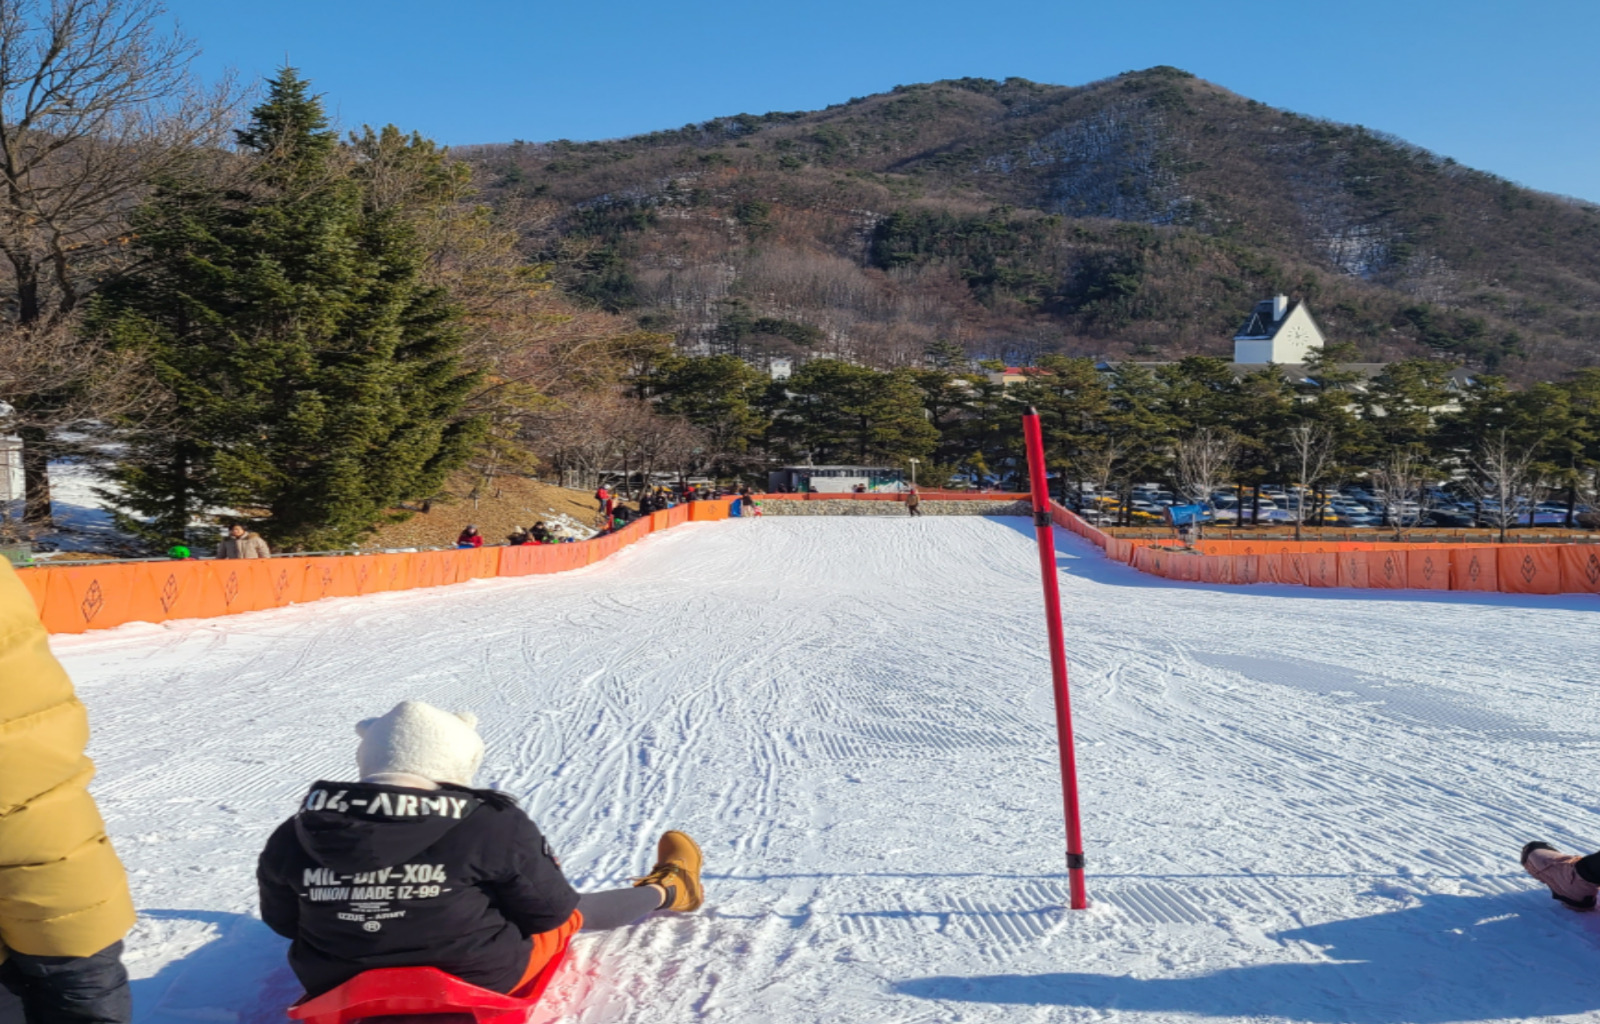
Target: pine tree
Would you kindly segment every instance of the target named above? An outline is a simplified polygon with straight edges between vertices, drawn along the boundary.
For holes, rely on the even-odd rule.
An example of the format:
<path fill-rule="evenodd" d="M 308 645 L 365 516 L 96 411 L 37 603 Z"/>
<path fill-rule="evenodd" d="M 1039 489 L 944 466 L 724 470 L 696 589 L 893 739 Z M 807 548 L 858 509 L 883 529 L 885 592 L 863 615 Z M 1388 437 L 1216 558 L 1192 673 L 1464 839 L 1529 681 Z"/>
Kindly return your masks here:
<path fill-rule="evenodd" d="M 938 432 L 927 422 L 918 391 L 909 371 L 884 372 L 838 360 L 820 359 L 807 362 L 781 385 L 782 398 L 771 432 L 790 458 L 806 457 L 818 465 L 833 462 L 867 466 L 876 463 L 901 465 L 911 458 L 926 459 L 938 441 Z"/>
<path fill-rule="evenodd" d="M 152 527 L 170 536 L 221 504 L 254 516 L 263 535 L 283 548 L 311 550 L 350 545 L 400 501 L 433 493 L 449 470 L 461 464 L 482 425 L 459 414 L 475 377 L 460 370 L 458 316 L 444 292 L 421 282 L 422 251 L 401 207 L 371 201 L 371 188 L 330 130 L 321 104 L 292 69 L 284 69 L 238 138 L 250 168 L 246 187 L 230 190 L 165 188 L 141 215 L 140 245 L 150 270 L 109 294 L 95 318 L 105 329 L 149 352 L 169 398 L 163 422 L 146 425 L 115 472 L 125 510 L 153 518 Z"/>
<path fill-rule="evenodd" d="M 1094 360 L 1048 354 L 1039 358 L 1036 366 L 1043 372 L 1029 378 L 1014 388 L 1014 396 L 1022 407 L 1033 406 L 1039 413 L 1048 466 L 1059 473 L 1063 487 L 1095 476 L 1092 466 L 1103 448 L 1105 419 L 1110 410 L 1111 393 L 1106 380 Z M 1063 490 L 1062 498 L 1076 503 L 1077 495 Z M 1019 419 L 1013 412 L 1013 423 Z"/>
<path fill-rule="evenodd" d="M 657 397 L 657 408 L 665 414 L 681 416 L 706 431 L 718 470 L 743 467 L 758 442 L 767 423 L 757 406 L 766 380 L 754 366 L 740 358 L 726 354 L 705 356 L 669 356 L 644 379 L 648 390 Z"/>

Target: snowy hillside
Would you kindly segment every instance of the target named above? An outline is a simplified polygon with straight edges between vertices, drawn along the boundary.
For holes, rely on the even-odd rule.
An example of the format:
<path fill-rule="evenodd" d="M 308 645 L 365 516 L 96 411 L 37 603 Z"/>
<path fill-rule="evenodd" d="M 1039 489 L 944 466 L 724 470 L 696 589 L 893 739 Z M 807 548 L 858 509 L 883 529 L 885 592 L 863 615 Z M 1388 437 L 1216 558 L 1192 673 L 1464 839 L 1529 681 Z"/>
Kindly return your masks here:
<path fill-rule="evenodd" d="M 338 601 L 217 621 L 128 628 L 55 642 L 92 713 L 98 795 L 145 916 L 129 942 L 141 1021 L 275 1021 L 296 992 L 279 941 L 255 918 L 254 861 L 261 844 L 314 779 L 352 775 L 355 722 L 409 696 L 479 712 L 490 749 L 482 780 L 523 795 L 580 889 L 614 885 L 648 867 L 654 836 L 670 826 L 695 834 L 707 852 L 707 908 L 600 938 L 582 935 L 536 1021 L 933 1022 L 1279 1020 L 1368 1024 L 1580 1017 L 1600 1011 L 1600 922 L 1561 909 L 1518 870 L 1517 847 L 1532 837 L 1588 852 L 1600 844 L 1600 801 L 1592 784 L 1600 739 L 1595 599 L 1184 586 L 1141 576 L 1069 538 L 1061 542 L 1093 910 L 1067 912 L 1058 784 L 1034 545 L 1026 519 L 772 519 L 685 526 L 580 572 Z"/>

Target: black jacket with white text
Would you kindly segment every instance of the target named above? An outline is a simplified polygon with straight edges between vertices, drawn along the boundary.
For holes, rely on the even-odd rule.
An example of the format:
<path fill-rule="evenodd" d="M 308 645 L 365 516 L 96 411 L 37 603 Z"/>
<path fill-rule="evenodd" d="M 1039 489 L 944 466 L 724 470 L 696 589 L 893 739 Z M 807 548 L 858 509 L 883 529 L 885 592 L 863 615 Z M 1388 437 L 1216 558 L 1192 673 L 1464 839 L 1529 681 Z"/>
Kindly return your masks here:
<path fill-rule="evenodd" d="M 265 924 L 292 941 L 290 965 L 309 995 L 320 995 L 367 969 L 431 965 L 488 989 L 508 993 L 524 974 L 532 946 L 529 936 L 562 926 L 579 902 L 540 831 L 510 797 L 500 793 L 447 785 L 436 791 L 375 784 L 316 782 L 298 813 L 274 831 L 257 864 L 261 911 Z"/>

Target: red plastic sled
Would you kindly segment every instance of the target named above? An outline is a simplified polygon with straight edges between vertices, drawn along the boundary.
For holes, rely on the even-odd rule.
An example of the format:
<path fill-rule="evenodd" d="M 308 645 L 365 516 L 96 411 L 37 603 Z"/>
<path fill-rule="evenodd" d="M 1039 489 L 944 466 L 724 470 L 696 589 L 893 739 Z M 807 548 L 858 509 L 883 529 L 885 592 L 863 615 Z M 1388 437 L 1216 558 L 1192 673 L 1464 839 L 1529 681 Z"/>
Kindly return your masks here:
<path fill-rule="evenodd" d="M 299 1001 L 287 1010 L 289 1018 L 311 1024 L 354 1024 L 368 1018 L 395 1015 L 431 1015 L 452 1014 L 469 1018 L 476 1024 L 524 1024 L 566 955 L 565 942 L 542 970 L 526 985 L 509 995 L 484 989 L 435 968 L 389 968 L 366 971 L 338 987 L 315 998 Z"/>

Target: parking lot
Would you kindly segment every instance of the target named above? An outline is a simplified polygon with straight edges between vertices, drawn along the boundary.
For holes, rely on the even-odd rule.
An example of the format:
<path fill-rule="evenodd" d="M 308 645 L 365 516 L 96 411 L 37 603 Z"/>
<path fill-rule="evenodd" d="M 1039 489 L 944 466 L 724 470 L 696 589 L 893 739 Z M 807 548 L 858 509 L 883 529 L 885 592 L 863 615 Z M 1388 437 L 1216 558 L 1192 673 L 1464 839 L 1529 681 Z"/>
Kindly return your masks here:
<path fill-rule="evenodd" d="M 1296 525 L 1355 530 L 1405 529 L 1488 530 L 1533 528 L 1587 530 L 1600 529 L 1600 513 L 1586 504 L 1524 498 L 1504 504 L 1489 500 L 1473 500 L 1441 490 L 1429 490 L 1421 501 L 1395 499 L 1358 485 L 1311 493 L 1302 488 L 1264 485 L 1258 489 L 1226 487 L 1213 491 L 1204 505 L 1206 521 L 1222 526 L 1280 527 Z M 1188 503 L 1174 491 L 1146 483 L 1125 494 L 1085 489 L 1075 511 L 1098 526 L 1162 526 L 1167 523 L 1166 508 Z"/>

